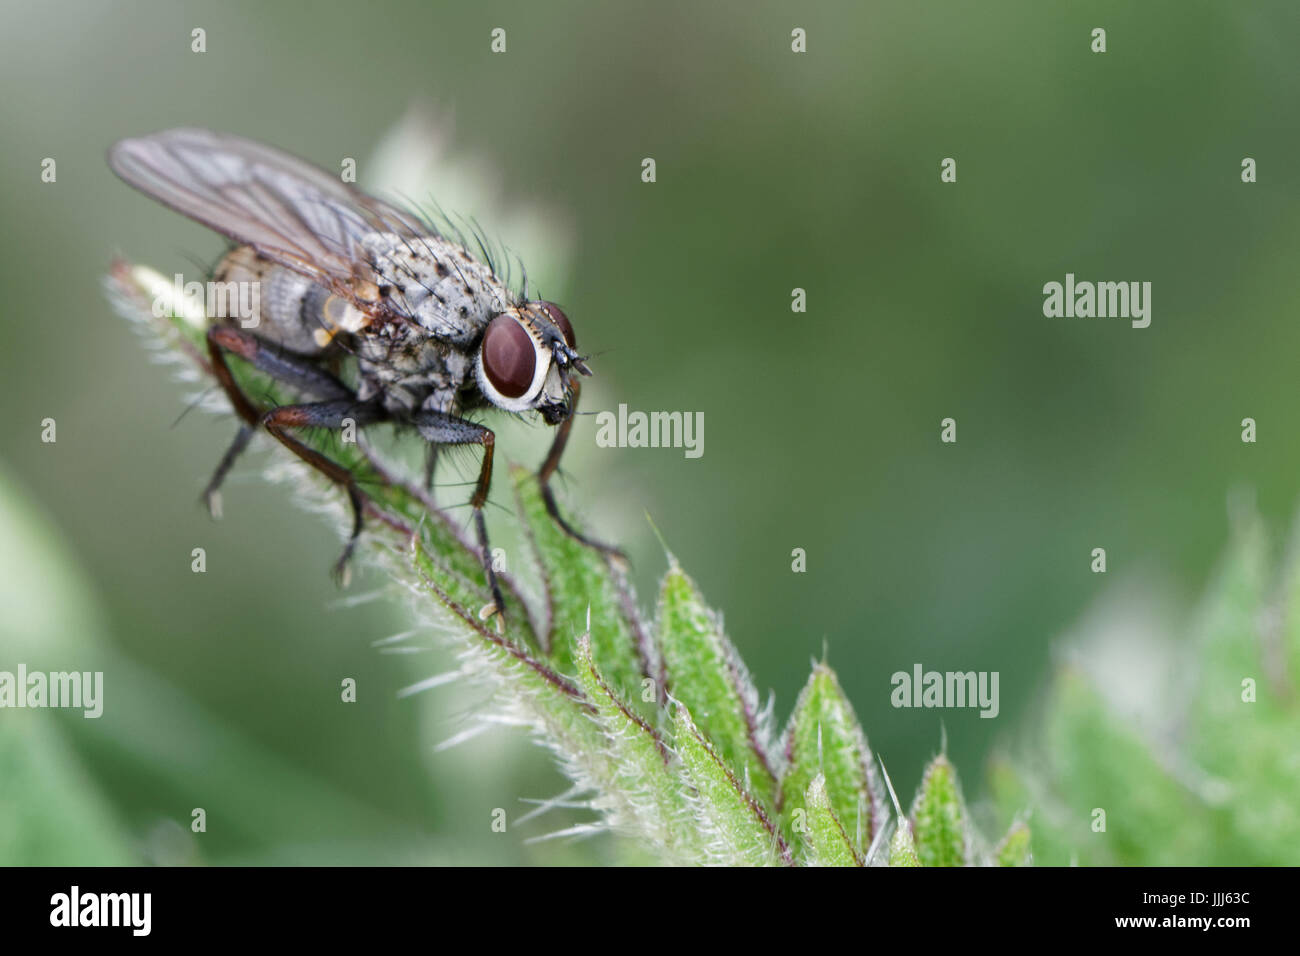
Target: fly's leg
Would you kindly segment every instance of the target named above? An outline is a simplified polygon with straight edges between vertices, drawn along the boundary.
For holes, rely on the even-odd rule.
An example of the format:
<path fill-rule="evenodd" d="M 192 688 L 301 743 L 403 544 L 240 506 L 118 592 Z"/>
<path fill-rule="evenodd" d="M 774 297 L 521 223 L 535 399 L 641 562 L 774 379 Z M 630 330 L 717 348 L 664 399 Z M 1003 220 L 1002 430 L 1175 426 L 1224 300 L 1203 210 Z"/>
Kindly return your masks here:
<path fill-rule="evenodd" d="M 438 445 L 430 443 L 426 448 L 424 467 L 424 486 L 426 491 L 432 496 L 433 490 L 433 483 L 438 457 Z"/>
<path fill-rule="evenodd" d="M 349 559 L 361 530 L 364 500 L 350 471 L 311 449 L 283 431 L 290 427 L 340 427 L 345 419 L 351 419 L 358 425 L 372 423 L 385 417 L 376 405 L 359 402 L 353 392 L 336 378 L 303 358 L 286 354 L 248 333 L 230 326 L 215 326 L 207 332 L 208 349 L 214 374 L 243 423 L 233 442 L 222 458 L 203 495 L 214 515 L 219 509 L 217 493 L 224 478 L 257 429 L 263 427 L 300 458 L 346 489 L 353 511 L 353 530 L 343 554 L 335 566 L 336 578 L 345 579 Z M 225 359 L 225 351 L 233 352 L 272 378 L 325 401 L 282 407 L 261 413 L 236 382 Z"/>
<path fill-rule="evenodd" d="M 580 383 L 574 379 L 571 383 L 572 396 L 569 415 L 558 425 L 555 437 L 547 456 L 538 471 L 537 478 L 546 508 L 551 517 L 566 535 L 584 545 L 593 549 L 626 566 L 627 558 L 620 549 L 596 541 L 575 530 L 561 514 L 549 482 L 559 466 L 560 459 L 566 447 L 574 418 L 580 393 Z"/>
<path fill-rule="evenodd" d="M 301 459 L 344 488 L 349 498 L 353 514 L 353 527 L 343 552 L 334 567 L 335 576 L 341 585 L 347 584 L 349 562 L 362 531 L 365 500 L 352 472 L 288 434 L 284 429 L 319 427 L 340 429 L 349 418 L 358 427 L 384 419 L 383 409 L 373 403 L 361 403 L 353 398 L 333 401 L 281 406 L 269 410 L 261 416 L 260 424 L 277 440 Z"/>
<path fill-rule="evenodd" d="M 475 491 L 470 502 L 473 511 L 476 530 L 486 577 L 494 603 L 494 612 L 504 616 L 505 604 L 492 562 L 483 509 L 490 491 L 495 439 L 494 433 L 486 427 L 464 419 L 438 412 L 424 412 L 415 417 L 415 424 L 422 437 L 434 445 L 452 445 L 479 444 L 483 446 L 483 459 Z"/>
<path fill-rule="evenodd" d="M 225 360 L 224 352 L 229 351 L 243 358 L 273 378 L 319 399 L 334 399 L 355 398 L 354 393 L 338 379 L 302 358 L 287 355 L 259 340 L 256 336 L 233 327 L 219 325 L 210 328 L 207 335 L 208 349 L 213 371 L 243 423 L 218 465 L 203 493 L 203 500 L 215 518 L 220 516 L 220 487 L 238 457 L 247 447 L 259 423 L 260 412 L 238 386 Z"/>
<path fill-rule="evenodd" d="M 238 386 L 225 360 L 224 352 L 228 351 L 237 355 L 274 379 L 320 400 L 355 399 L 355 393 L 337 378 L 308 359 L 282 350 L 265 342 L 249 332 L 231 326 L 215 325 L 208 330 L 207 337 L 209 354 L 215 375 L 229 397 L 238 415 L 249 425 L 256 425 L 260 412 Z"/>
<path fill-rule="evenodd" d="M 214 520 L 221 517 L 221 502 L 220 487 L 239 456 L 247 447 L 255 429 L 247 424 L 241 424 L 236 436 L 223 455 L 202 494 L 202 499 Z"/>

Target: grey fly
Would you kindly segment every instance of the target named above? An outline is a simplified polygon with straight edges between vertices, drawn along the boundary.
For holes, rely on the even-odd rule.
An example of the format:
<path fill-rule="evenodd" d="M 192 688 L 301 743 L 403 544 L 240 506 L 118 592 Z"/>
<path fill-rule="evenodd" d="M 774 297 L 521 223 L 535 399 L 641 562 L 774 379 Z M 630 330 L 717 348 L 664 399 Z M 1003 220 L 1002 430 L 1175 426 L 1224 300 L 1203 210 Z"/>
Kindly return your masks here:
<path fill-rule="evenodd" d="M 214 282 L 250 284 L 258 290 L 258 316 L 235 319 L 212 315 L 206 339 L 213 371 L 242 423 L 234 442 L 221 460 L 204 494 L 210 508 L 229 469 L 259 428 L 347 491 L 353 514 L 352 532 L 335 569 L 343 575 L 363 527 L 364 497 L 351 472 L 294 437 L 293 429 L 391 422 L 412 427 L 428 444 L 426 480 L 431 483 L 439 446 L 481 445 L 482 461 L 471 505 L 486 576 L 498 610 L 505 608 L 490 557 L 483 511 L 491 485 L 495 435 L 465 414 L 492 406 L 511 413 L 535 412 L 558 431 L 538 475 L 548 511 L 567 535 L 611 555 L 618 552 L 583 537 L 561 517 L 549 484 L 567 442 L 580 390 L 578 376 L 590 375 L 568 318 L 556 304 L 519 297 L 486 265 L 420 217 L 373 198 L 323 170 L 273 148 L 231 135 L 184 127 L 120 141 L 109 150 L 109 165 L 126 183 L 236 243 L 216 267 Z M 226 360 L 231 353 L 299 394 L 302 402 L 262 410 L 238 385 Z M 350 376 L 334 374 L 341 361 L 352 365 Z"/>

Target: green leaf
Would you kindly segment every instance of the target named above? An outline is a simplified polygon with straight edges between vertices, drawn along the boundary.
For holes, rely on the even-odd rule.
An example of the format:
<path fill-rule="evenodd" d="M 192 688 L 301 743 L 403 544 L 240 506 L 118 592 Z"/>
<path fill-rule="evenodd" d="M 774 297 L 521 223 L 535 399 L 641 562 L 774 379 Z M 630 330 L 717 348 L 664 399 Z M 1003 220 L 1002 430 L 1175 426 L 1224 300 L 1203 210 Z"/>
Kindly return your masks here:
<path fill-rule="evenodd" d="M 1280 659 L 1280 674 L 1292 698 L 1293 706 L 1300 690 L 1300 515 L 1292 528 L 1287 556 L 1280 576 L 1278 601 L 1274 609 L 1274 623 L 1277 629 L 1274 661 Z"/>
<path fill-rule="evenodd" d="M 603 554 L 574 540 L 562 530 L 547 511 L 539 483 L 534 475 L 517 466 L 512 471 L 516 494 L 548 596 L 550 619 L 542 642 L 552 666 L 565 673 L 573 672 L 576 642 L 587 630 L 588 616 L 602 625 L 591 630 L 592 651 L 606 680 L 625 700 L 639 702 L 644 680 L 650 676 L 650 652 L 644 630 L 632 604 L 631 594 L 621 574 Z"/>
<path fill-rule="evenodd" d="M 1241 766 L 1243 732 L 1247 735 L 1258 714 L 1259 706 L 1243 701 L 1243 679 L 1254 680 L 1258 698 L 1266 704 L 1274 695 L 1263 660 L 1260 615 L 1265 605 L 1268 585 L 1268 541 L 1260 519 L 1252 513 L 1237 516 L 1233 522 L 1233 540 L 1228 554 L 1220 564 L 1208 594 L 1195 615 L 1194 639 L 1200 661 L 1199 686 L 1194 694 L 1197 729 L 1197 756 L 1227 776 Z"/>
<path fill-rule="evenodd" d="M 997 752 L 989 760 L 986 773 L 986 784 L 996 820 L 1004 821 L 1011 828 L 1031 810 L 1036 824 L 1033 829 L 1033 860 L 1054 865 L 1064 865 L 1077 862 L 1078 858 L 1063 836 L 1064 831 L 1079 822 L 1073 811 L 1066 809 L 1055 794 L 1043 790 L 1040 773 L 1032 773 L 1020 766 L 1004 752 Z M 1086 826 L 1077 835 L 1085 839 Z"/>
<path fill-rule="evenodd" d="M 1077 664 L 1065 667 L 1055 677 L 1031 752 L 1013 772 L 1004 765 L 991 779 L 1005 813 L 1018 813 L 1033 798 L 1035 862 L 1055 865 L 1072 862 L 1107 865 L 1287 865 L 1300 857 L 1300 814 L 1295 813 L 1295 794 L 1300 792 L 1300 762 L 1294 758 L 1300 733 L 1300 700 L 1291 676 L 1297 672 L 1297 644 L 1300 634 L 1300 565 L 1295 561 L 1300 537 L 1293 538 L 1289 559 L 1274 579 L 1265 527 L 1253 510 L 1238 508 L 1231 514 L 1232 540 L 1203 597 L 1188 620 L 1169 625 L 1168 631 L 1190 633 L 1190 640 L 1141 647 L 1128 658 L 1112 656 L 1110 669 L 1152 676 L 1152 681 L 1190 690 L 1174 699 L 1180 706 L 1139 721 Z M 1082 646 L 1074 659 L 1086 660 L 1091 646 Z"/>
<path fill-rule="evenodd" d="M 919 858 L 911 826 L 906 818 L 899 818 L 896 829 L 890 840 L 889 867 L 920 867 L 922 864 Z"/>
<path fill-rule="evenodd" d="M 696 725 L 686 707 L 679 704 L 673 708 L 674 743 L 686 777 L 695 792 L 694 806 L 699 827 L 712 847 L 715 861 L 739 865 L 767 865 L 779 862 L 791 863 L 787 845 L 757 800 L 743 788 L 727 764 Z"/>
<path fill-rule="evenodd" d="M 807 839 L 805 843 L 808 861 L 811 865 L 826 866 L 858 866 L 862 865 L 854 840 L 845 831 L 833 809 L 827 792 L 825 776 L 818 774 L 809 784 L 806 790 L 805 800 L 807 820 Z"/>
<path fill-rule="evenodd" d="M 467 663 L 489 673 L 492 679 L 506 687 L 515 705 L 521 705 L 528 719 L 550 736 L 552 744 L 563 754 L 581 764 L 601 753 L 602 736 L 590 718 L 594 711 L 593 705 L 584 698 L 577 685 L 481 620 L 472 610 L 457 602 L 449 592 L 450 573 L 421 549 L 415 548 L 411 554 L 412 565 L 419 579 L 417 586 L 433 597 L 447 613 L 446 623 L 463 637 L 471 659 Z"/>
<path fill-rule="evenodd" d="M 659 641 L 664 661 L 669 693 L 689 709 L 699 727 L 730 771 L 770 810 L 773 806 L 777 786 L 766 747 L 767 731 L 758 718 L 758 696 L 740 656 L 726 636 L 712 611 L 706 606 L 695 585 L 670 555 L 670 566 L 662 584 L 658 614 Z"/>
<path fill-rule="evenodd" d="M 576 645 L 577 680 L 587 699 L 594 704 L 596 721 L 602 732 L 611 770 L 604 799 L 613 804 L 614 824 L 626 823 L 635 826 L 669 857 L 691 862 L 704 860 L 706 854 L 694 839 L 693 829 L 687 825 L 687 807 L 679 777 L 670 767 L 670 754 L 665 743 L 654 729 L 620 698 L 602 676 L 593 658 L 591 638 L 584 634 Z"/>
<path fill-rule="evenodd" d="M 781 783 L 782 818 L 785 832 L 797 849 L 803 842 L 802 835 L 792 827 L 793 810 L 801 806 L 803 797 L 816 776 L 823 778 L 822 788 L 836 819 L 843 822 L 854 853 L 862 856 L 884 819 L 885 798 L 875 774 L 872 755 L 861 727 L 832 670 L 824 664 L 817 663 L 798 699 L 786 730 L 784 750 L 787 764 Z"/>
<path fill-rule="evenodd" d="M 1028 866 L 1032 865 L 1030 829 L 1023 821 L 1016 821 L 993 853 L 998 866 L 1009 867 Z"/>
<path fill-rule="evenodd" d="M 968 857 L 967 847 L 966 814 L 955 770 L 945 756 L 941 754 L 933 759 L 927 769 L 911 811 L 918 857 L 924 866 L 964 866 Z"/>
<path fill-rule="evenodd" d="M 1175 865 L 1195 839 L 1194 834 L 1207 824 L 1204 808 L 1172 774 L 1150 743 L 1110 708 L 1085 676 L 1073 670 L 1059 674 L 1053 696 L 1054 705 L 1046 726 L 1048 752 L 1054 755 L 1048 766 L 1065 785 L 1064 798 L 1069 809 L 1071 841 L 1081 849 L 1080 861 L 1101 864 L 1123 863 L 1146 846 L 1158 853 L 1159 865 Z M 1105 812 L 1105 831 L 1094 830 L 1099 811 Z"/>

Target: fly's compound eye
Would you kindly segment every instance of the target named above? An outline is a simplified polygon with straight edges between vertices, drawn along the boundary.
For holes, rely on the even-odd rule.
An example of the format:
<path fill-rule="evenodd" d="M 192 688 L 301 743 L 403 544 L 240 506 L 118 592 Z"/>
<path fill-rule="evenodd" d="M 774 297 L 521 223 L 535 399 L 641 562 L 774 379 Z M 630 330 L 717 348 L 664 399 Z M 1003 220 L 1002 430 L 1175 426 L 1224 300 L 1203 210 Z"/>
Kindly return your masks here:
<path fill-rule="evenodd" d="M 485 332 L 481 351 L 483 372 L 494 389 L 507 399 L 519 399 L 531 389 L 537 368 L 537 353 L 533 338 L 525 328 L 512 316 L 501 314 L 491 320 Z"/>
<path fill-rule="evenodd" d="M 553 323 L 561 332 L 570 349 L 576 349 L 576 338 L 574 330 L 569 320 L 563 311 L 554 303 L 543 301 L 536 303 L 548 316 Z"/>

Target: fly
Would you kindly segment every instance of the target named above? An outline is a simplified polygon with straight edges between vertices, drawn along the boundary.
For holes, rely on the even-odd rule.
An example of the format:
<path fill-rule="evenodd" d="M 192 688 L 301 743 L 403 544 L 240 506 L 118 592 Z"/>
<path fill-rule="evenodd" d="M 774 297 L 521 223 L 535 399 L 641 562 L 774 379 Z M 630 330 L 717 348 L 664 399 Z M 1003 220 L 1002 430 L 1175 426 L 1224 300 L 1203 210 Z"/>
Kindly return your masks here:
<path fill-rule="evenodd" d="M 109 166 L 131 186 L 235 242 L 215 270 L 214 283 L 250 284 L 259 293 L 256 319 L 210 316 L 207 341 L 213 371 L 242 424 L 203 494 L 213 511 L 222 481 L 255 432 L 263 428 L 290 451 L 346 490 L 354 523 L 335 572 L 343 578 L 363 527 L 364 498 L 352 472 L 295 438 L 294 429 L 358 427 L 386 422 L 412 427 L 428 443 L 426 482 L 431 485 L 439 447 L 478 444 L 483 458 L 470 504 L 486 576 L 498 612 L 505 607 L 491 560 L 483 511 L 491 486 L 495 440 L 494 431 L 465 417 L 466 412 L 494 407 L 515 414 L 534 412 L 557 431 L 537 476 L 548 512 L 568 536 L 612 556 L 619 553 L 580 534 L 562 517 L 549 486 L 567 442 L 580 391 L 579 377 L 591 375 L 568 317 L 555 303 L 516 296 L 492 269 L 422 219 L 370 196 L 318 168 L 264 144 L 207 130 L 180 128 L 120 141 L 108 151 Z M 301 402 L 262 410 L 238 385 L 226 360 L 231 353 L 296 392 Z M 332 372 L 343 358 L 354 364 L 353 387 Z"/>

